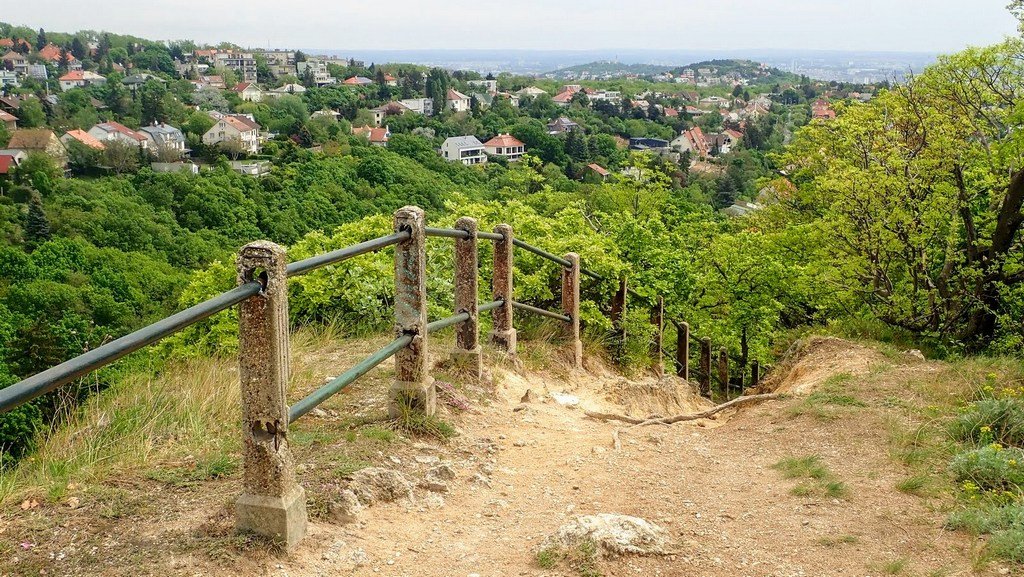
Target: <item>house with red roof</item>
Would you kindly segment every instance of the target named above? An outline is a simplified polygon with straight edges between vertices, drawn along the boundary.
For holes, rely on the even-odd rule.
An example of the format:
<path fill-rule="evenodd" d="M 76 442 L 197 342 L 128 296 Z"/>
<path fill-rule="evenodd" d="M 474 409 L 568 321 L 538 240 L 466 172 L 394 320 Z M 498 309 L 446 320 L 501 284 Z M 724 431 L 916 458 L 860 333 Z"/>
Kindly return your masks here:
<path fill-rule="evenodd" d="M 115 121 L 107 121 L 93 126 L 88 132 L 92 137 L 102 142 L 111 142 L 116 141 L 144 148 L 148 148 L 148 141 L 144 135 L 122 124 Z"/>
<path fill-rule="evenodd" d="M 394 87 L 398 85 L 397 79 L 393 76 L 389 74 L 385 73 L 383 76 L 384 82 L 386 86 Z"/>
<path fill-rule="evenodd" d="M 694 127 L 688 130 L 684 131 L 675 139 L 670 143 L 670 147 L 680 153 L 689 151 L 694 158 L 699 159 L 705 159 L 709 156 L 711 147 L 709 142 L 700 127 Z"/>
<path fill-rule="evenodd" d="M 7 112 L 0 110 L 0 123 L 5 127 L 8 132 L 12 132 L 17 129 L 17 117 Z"/>
<path fill-rule="evenodd" d="M 0 179 L 5 179 L 10 177 L 12 172 L 16 168 L 27 158 L 27 154 L 20 150 L 0 150 Z"/>
<path fill-rule="evenodd" d="M 353 135 L 359 137 L 364 137 L 374 146 L 386 147 L 391 134 L 388 127 L 372 127 L 364 125 L 363 127 L 353 128 Z"/>
<path fill-rule="evenodd" d="M 37 54 L 39 58 L 55 64 L 61 64 L 62 52 L 60 47 L 51 43 L 46 45 L 43 49 L 39 50 Z M 68 68 L 72 70 L 81 70 L 81 63 L 69 52 L 65 52 Z"/>
<path fill-rule="evenodd" d="M 251 154 L 255 154 L 259 152 L 261 146 L 259 134 L 260 126 L 251 116 L 242 114 L 220 115 L 215 125 L 208 130 L 203 136 L 203 143 L 209 146 L 215 146 L 231 142 L 238 142 L 244 151 Z"/>
<path fill-rule="evenodd" d="M 369 78 L 361 76 L 353 76 L 343 81 L 342 84 L 352 86 L 364 86 L 368 85 L 373 84 L 373 80 Z"/>
<path fill-rule="evenodd" d="M 450 88 L 447 93 L 446 100 L 448 107 L 457 112 L 464 112 L 470 110 L 470 97 L 460 92 Z"/>
<path fill-rule="evenodd" d="M 484 143 L 485 152 L 489 155 L 503 157 L 510 162 L 515 162 L 521 159 L 525 152 L 525 144 L 509 134 L 498 134 L 498 135 Z"/>
<path fill-rule="evenodd" d="M 13 132 L 7 146 L 9 150 L 19 150 L 27 154 L 35 152 L 45 154 L 51 157 L 62 167 L 67 165 L 67 152 L 63 144 L 51 129 L 40 128 L 35 129 L 20 129 Z"/>
<path fill-rule="evenodd" d="M 76 142 L 96 150 L 103 150 L 105 147 L 104 143 L 87 132 L 79 129 L 75 129 L 69 131 L 59 139 L 67 147 L 71 146 L 71 142 Z"/>
<path fill-rule="evenodd" d="M 247 82 L 242 82 L 235 85 L 231 90 L 237 94 L 241 100 L 248 102 L 260 102 L 263 98 L 263 92 L 255 83 Z"/>
<path fill-rule="evenodd" d="M 589 163 L 584 172 L 583 179 L 587 182 L 603 182 L 610 176 L 610 172 L 606 169 L 595 163 Z"/>
<path fill-rule="evenodd" d="M 830 120 L 836 118 L 836 113 L 827 101 L 820 99 L 812 103 L 812 118 L 817 119 Z"/>
<path fill-rule="evenodd" d="M 91 71 L 73 70 L 58 78 L 62 91 L 67 91 L 76 88 L 82 88 L 95 85 L 101 85 L 106 83 L 106 78 Z"/>

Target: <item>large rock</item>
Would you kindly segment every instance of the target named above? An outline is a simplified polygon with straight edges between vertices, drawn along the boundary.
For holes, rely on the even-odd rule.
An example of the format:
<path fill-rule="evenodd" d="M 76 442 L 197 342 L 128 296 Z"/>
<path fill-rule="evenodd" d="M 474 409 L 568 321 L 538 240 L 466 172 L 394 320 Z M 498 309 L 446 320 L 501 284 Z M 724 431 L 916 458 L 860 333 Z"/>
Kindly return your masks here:
<path fill-rule="evenodd" d="M 378 502 L 391 502 L 403 499 L 413 500 L 413 483 L 402 473 L 388 469 L 374 467 L 360 470 L 351 475 L 351 481 L 348 487 L 356 496 L 361 505 L 368 506 Z"/>
<path fill-rule="evenodd" d="M 556 546 L 566 548 L 572 548 L 583 542 L 592 542 L 604 557 L 613 557 L 625 554 L 665 554 L 669 534 L 662 528 L 643 519 L 630 516 L 602 513 L 595 515 L 578 517 L 560 527 L 557 532 L 545 541 L 541 548 Z"/>

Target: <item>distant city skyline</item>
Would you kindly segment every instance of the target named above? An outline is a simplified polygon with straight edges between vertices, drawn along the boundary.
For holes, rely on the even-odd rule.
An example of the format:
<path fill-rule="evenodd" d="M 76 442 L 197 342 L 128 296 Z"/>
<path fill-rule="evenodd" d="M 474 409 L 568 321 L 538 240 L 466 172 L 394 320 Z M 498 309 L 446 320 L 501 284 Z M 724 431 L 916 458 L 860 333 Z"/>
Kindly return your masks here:
<path fill-rule="evenodd" d="M 376 3 L 323 1 L 284 4 L 267 0 L 249 0 L 244 3 L 186 0 L 106 0 L 83 11 L 81 2 L 66 0 L 39 0 L 5 6 L 0 19 L 14 24 L 65 32 L 84 29 L 103 30 L 161 40 L 189 39 L 204 43 L 230 42 L 249 47 L 303 47 L 327 50 L 512 49 L 542 50 L 645 49 L 663 50 L 744 49 L 887 51 L 949 53 L 971 45 L 989 45 L 1016 33 L 1016 20 L 1005 10 L 1006 0 L 942 0 L 718 0 L 714 2 L 686 0 L 654 0 L 633 4 L 617 0 L 553 3 L 542 0 L 518 0 L 514 3 L 480 0 L 467 6 L 407 0 L 389 0 L 386 10 Z"/>

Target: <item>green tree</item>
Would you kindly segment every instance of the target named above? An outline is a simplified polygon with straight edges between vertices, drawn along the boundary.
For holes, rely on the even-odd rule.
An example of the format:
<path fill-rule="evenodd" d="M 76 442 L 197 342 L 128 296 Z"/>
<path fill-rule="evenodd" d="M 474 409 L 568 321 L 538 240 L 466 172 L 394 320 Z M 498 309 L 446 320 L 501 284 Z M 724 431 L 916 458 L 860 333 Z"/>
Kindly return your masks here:
<path fill-rule="evenodd" d="M 50 239 L 52 235 L 49 222 L 44 210 L 39 194 L 33 194 L 30 200 L 25 227 L 25 238 L 31 246 L 35 246 Z"/>
<path fill-rule="evenodd" d="M 41 50 L 48 45 L 47 35 L 44 30 L 40 28 L 37 35 L 36 44 L 36 49 Z"/>
<path fill-rule="evenodd" d="M 47 121 L 45 112 L 42 105 L 38 99 L 28 99 L 21 102 L 18 111 L 19 126 L 23 128 L 35 128 L 45 126 Z"/>

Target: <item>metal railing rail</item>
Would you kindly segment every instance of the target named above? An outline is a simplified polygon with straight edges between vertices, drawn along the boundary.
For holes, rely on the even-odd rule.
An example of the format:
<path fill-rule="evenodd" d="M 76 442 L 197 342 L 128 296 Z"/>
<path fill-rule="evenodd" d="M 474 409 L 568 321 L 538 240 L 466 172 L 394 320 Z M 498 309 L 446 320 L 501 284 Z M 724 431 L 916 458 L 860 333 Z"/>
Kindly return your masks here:
<path fill-rule="evenodd" d="M 549 318 L 566 322 L 572 322 L 572 317 L 567 315 L 561 314 L 537 307 L 514 301 L 511 305 L 516 309 L 528 312 Z"/>

